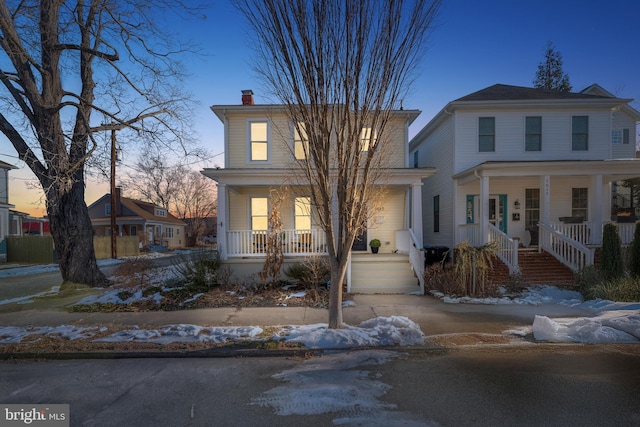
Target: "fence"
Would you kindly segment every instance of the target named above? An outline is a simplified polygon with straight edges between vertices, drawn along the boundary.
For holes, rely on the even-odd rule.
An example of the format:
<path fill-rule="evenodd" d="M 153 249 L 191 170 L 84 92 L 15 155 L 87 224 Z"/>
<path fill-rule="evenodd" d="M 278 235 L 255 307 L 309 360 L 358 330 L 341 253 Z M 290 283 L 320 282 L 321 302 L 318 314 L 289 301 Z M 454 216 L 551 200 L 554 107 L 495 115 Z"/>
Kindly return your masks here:
<path fill-rule="evenodd" d="M 138 236 L 118 236 L 116 248 L 118 257 L 126 257 L 139 255 L 139 240 Z M 111 236 L 96 236 L 94 239 L 94 249 L 97 260 L 111 258 Z"/>
<path fill-rule="evenodd" d="M 57 262 L 54 250 L 53 238 L 50 236 L 26 236 L 22 237 L 16 236 L 6 236 L 7 246 L 7 262 L 25 263 L 48 264 Z"/>

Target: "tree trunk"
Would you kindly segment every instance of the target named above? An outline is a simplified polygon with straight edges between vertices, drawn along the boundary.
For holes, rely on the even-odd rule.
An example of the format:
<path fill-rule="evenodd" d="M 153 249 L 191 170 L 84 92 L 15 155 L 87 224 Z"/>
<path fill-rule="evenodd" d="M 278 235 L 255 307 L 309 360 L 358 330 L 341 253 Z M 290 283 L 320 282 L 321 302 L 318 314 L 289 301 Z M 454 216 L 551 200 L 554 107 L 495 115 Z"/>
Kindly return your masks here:
<path fill-rule="evenodd" d="M 93 241 L 93 229 L 84 198 L 84 185 L 83 180 L 77 181 L 68 188 L 64 188 L 62 183 L 55 182 L 47 193 L 47 212 L 49 217 L 51 233 L 54 241 L 56 253 L 63 281 L 84 284 L 94 287 L 104 286 L 109 283 L 105 276 L 99 269 L 96 262 Z"/>
<path fill-rule="evenodd" d="M 342 328 L 343 321 L 342 304 L 342 290 L 347 267 L 347 263 L 348 257 L 343 262 L 333 259 L 331 262 L 331 282 L 329 300 L 329 320 L 328 327 L 331 329 L 338 329 Z"/>

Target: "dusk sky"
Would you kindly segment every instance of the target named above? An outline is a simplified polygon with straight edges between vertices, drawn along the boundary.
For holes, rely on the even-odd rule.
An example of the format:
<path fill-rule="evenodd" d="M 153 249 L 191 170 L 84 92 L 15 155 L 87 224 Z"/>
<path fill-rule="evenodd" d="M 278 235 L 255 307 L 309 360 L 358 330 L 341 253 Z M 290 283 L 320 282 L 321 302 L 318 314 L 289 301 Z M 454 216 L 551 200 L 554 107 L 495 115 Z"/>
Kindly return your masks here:
<path fill-rule="evenodd" d="M 418 76 L 412 88 L 412 95 L 403 102 L 406 109 L 420 109 L 422 113 L 410 128 L 410 136 L 415 135 L 441 109 L 450 101 L 497 83 L 531 87 L 539 63 L 543 60 L 547 42 L 551 41 L 563 58 L 563 69 L 569 76 L 574 91 L 579 91 L 596 82 L 618 97 L 635 99 L 632 106 L 640 110 L 640 2 L 636 0 L 614 0 L 599 2 L 586 2 L 582 0 L 443 0 L 443 4 Z M 184 84 L 194 93 L 199 104 L 196 126 L 200 136 L 200 144 L 215 155 L 224 152 L 222 124 L 208 108 L 215 104 L 240 104 L 242 89 L 253 89 L 256 103 L 270 103 L 276 101 L 266 97 L 260 82 L 251 69 L 252 60 L 243 16 L 227 0 L 215 1 L 207 11 L 205 21 L 176 22 L 175 31 L 199 43 L 206 56 L 193 59 L 188 68 L 194 77 Z M 19 168 L 10 172 L 10 189 L 9 202 L 15 205 L 17 210 L 39 216 L 45 212 L 39 191 L 26 189 L 26 183 L 34 178 L 26 165 L 17 159 L 15 151 L 4 136 L 0 136 L 0 159 Z M 87 182 L 86 202 L 90 204 L 109 190 L 106 183 Z M 219 155 L 201 167 L 223 166 L 223 156 Z M 136 153 L 125 153 L 124 167 L 135 163 Z"/>

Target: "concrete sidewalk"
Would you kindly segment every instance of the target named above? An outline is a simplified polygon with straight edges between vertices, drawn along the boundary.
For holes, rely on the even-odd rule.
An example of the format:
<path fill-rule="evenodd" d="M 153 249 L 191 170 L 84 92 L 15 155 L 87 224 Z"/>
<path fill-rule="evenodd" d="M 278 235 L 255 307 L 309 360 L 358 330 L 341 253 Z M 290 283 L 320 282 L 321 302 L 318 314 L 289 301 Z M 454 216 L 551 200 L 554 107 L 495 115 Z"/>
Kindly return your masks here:
<path fill-rule="evenodd" d="M 558 317 L 568 317 L 591 316 L 590 312 L 552 304 L 532 306 L 528 305 L 498 305 L 446 304 L 435 298 L 428 296 L 404 295 L 354 295 L 348 297 L 355 305 L 343 308 L 343 317 L 345 324 L 356 325 L 371 318 L 397 315 L 404 316 L 419 324 L 425 335 L 473 333 L 499 334 L 508 329 L 521 326 L 531 326 L 536 314 Z M 204 326 L 268 326 L 328 323 L 328 311 L 324 309 L 300 307 L 272 307 L 240 308 L 227 307 L 176 311 L 92 313 L 71 313 L 61 309 L 40 308 L 0 313 L 0 326 L 55 326 L 69 324 L 84 326 L 106 324 L 154 327 L 172 324 L 194 324 Z"/>

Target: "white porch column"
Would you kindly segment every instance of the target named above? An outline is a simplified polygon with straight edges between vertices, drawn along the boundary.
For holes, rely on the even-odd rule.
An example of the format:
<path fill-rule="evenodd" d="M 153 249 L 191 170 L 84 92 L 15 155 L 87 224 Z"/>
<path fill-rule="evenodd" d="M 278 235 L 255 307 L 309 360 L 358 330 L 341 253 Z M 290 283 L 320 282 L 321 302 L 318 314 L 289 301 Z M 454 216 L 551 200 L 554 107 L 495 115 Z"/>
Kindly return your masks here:
<path fill-rule="evenodd" d="M 541 210 L 540 221 L 547 225 L 550 223 L 550 205 L 551 207 L 550 198 L 550 192 L 551 194 L 550 185 L 550 176 L 546 175 L 540 177 L 541 206 Z"/>
<path fill-rule="evenodd" d="M 225 260 L 227 259 L 227 192 L 226 184 L 222 184 L 218 183 L 217 188 L 217 246 L 220 259 Z"/>
<path fill-rule="evenodd" d="M 480 235 L 481 240 L 479 245 L 483 245 L 489 242 L 489 178 L 482 176 L 480 179 L 479 204 L 479 213 Z"/>
<path fill-rule="evenodd" d="M 412 195 L 411 200 L 412 204 L 411 227 L 418 241 L 419 249 L 423 248 L 423 230 L 422 217 L 423 219 L 422 210 L 422 183 L 413 183 L 411 189 L 412 187 Z"/>
<path fill-rule="evenodd" d="M 594 224 L 591 233 L 591 244 L 602 244 L 602 231 L 603 195 L 602 175 L 596 175 L 591 177 L 591 188 L 594 196 L 590 198 L 589 209 L 590 222 Z"/>

